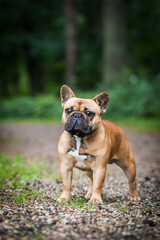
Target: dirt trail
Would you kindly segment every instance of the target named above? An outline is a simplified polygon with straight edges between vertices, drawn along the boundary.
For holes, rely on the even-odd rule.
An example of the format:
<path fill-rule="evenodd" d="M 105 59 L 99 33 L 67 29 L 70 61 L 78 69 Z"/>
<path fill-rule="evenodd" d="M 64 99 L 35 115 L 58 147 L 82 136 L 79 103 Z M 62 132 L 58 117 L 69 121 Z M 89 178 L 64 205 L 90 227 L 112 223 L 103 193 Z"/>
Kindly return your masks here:
<path fill-rule="evenodd" d="M 139 192 L 142 200 L 139 204 L 132 204 L 127 201 L 128 189 L 126 178 L 122 172 L 116 165 L 108 165 L 107 175 L 103 192 L 104 204 L 93 209 L 74 209 L 70 207 L 67 208 L 58 204 L 55 199 L 54 193 L 59 194 L 62 187 L 60 181 L 54 180 L 45 180 L 33 183 L 38 189 L 43 188 L 48 198 L 54 200 L 54 202 L 50 202 L 46 200 L 42 202 L 34 202 L 30 207 L 30 213 L 26 214 L 28 207 L 24 206 L 21 216 L 20 212 L 17 218 L 13 218 L 17 209 L 8 206 L 8 210 L 9 214 L 4 214 L 6 209 L 2 200 L 0 223 L 0 239 L 37 239 L 51 239 L 95 239 L 99 238 L 104 239 L 159 239 L 160 231 L 160 225 L 158 221 L 160 216 L 159 205 L 160 199 L 159 180 L 160 170 L 160 133 L 151 134 L 132 131 L 123 129 L 132 147 L 135 158 L 137 167 L 137 180 Z M 14 124 L 0 124 L 0 152 L 10 155 L 22 155 L 26 160 L 35 159 L 45 159 L 49 169 L 59 173 L 59 163 L 57 159 L 57 146 L 58 140 L 63 130 L 63 126 L 56 124 L 31 124 L 18 123 Z M 75 169 L 72 191 L 72 197 L 83 197 L 88 186 L 88 178 L 80 171 Z M 4 192 L 0 196 L 3 200 Z M 17 227 L 14 227 L 13 221 Z"/>
<path fill-rule="evenodd" d="M 58 124 L 29 124 L 17 123 L 15 124 L 0 124 L 0 152 L 10 155 L 22 155 L 26 159 L 49 159 L 54 166 L 58 167 L 57 152 L 57 147 L 58 141 L 60 136 L 63 131 L 63 126 Z M 132 147 L 133 152 L 136 160 L 137 166 L 137 174 L 147 175 L 148 174 L 153 174 L 159 170 L 157 167 L 159 166 L 160 154 L 160 133 L 151 134 L 132 131 L 126 130 L 128 129 L 123 129 Z M 110 166 L 109 164 L 108 169 L 114 169 L 115 172 L 118 168 L 114 165 Z"/>

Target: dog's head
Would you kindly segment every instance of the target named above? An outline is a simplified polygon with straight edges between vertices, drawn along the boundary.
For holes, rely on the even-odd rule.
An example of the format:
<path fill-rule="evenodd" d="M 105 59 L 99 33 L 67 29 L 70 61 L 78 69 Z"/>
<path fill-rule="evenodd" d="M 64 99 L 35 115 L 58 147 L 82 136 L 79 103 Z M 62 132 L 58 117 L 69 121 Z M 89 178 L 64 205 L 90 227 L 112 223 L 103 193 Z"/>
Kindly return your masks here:
<path fill-rule="evenodd" d="M 77 98 L 73 92 L 68 86 L 64 85 L 63 84 L 60 91 L 63 110 L 62 118 L 62 122 L 65 126 L 65 130 L 69 132 L 73 135 L 77 135 L 79 137 L 86 137 L 91 135 L 98 128 L 101 121 L 101 116 L 106 110 L 108 105 L 109 99 L 109 95 L 105 92 L 99 94 L 92 99 L 87 99 Z"/>

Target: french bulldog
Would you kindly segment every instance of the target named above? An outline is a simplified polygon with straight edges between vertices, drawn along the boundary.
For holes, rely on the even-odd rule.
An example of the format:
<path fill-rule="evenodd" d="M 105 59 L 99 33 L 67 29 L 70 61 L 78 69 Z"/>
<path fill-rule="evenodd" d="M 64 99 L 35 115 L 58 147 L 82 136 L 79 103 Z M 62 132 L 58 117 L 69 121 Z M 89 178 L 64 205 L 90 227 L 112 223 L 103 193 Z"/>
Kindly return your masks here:
<path fill-rule="evenodd" d="M 87 99 L 77 98 L 71 89 L 67 86 L 63 85 L 60 91 L 62 106 L 63 107 L 62 122 L 64 126 L 64 131 L 60 138 L 58 146 L 58 156 L 60 163 L 60 173 L 63 185 L 63 191 L 60 196 L 59 201 L 68 201 L 71 193 L 72 172 L 74 167 L 79 169 L 85 171 L 90 180 L 90 187 L 85 197 L 89 199 L 93 203 L 98 203 L 102 204 L 102 196 L 101 198 L 102 189 L 106 174 L 107 164 L 115 163 L 123 170 L 128 179 L 130 193 L 129 196 L 130 200 L 135 201 L 140 200 L 136 186 L 136 169 L 135 162 L 131 147 L 124 134 L 121 128 L 115 124 L 106 120 L 102 120 L 101 116 L 107 109 L 109 101 L 109 95 L 105 92 L 100 93 L 92 99 Z"/>

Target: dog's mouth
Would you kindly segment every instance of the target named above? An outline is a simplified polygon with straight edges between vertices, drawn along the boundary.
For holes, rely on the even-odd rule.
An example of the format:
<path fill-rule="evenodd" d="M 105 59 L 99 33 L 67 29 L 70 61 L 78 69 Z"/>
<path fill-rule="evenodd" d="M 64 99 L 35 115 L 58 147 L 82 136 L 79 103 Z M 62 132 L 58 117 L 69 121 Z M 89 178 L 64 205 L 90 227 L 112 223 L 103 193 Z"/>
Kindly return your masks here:
<path fill-rule="evenodd" d="M 91 134 L 92 130 L 93 129 L 89 126 L 88 122 L 89 121 L 82 116 L 84 115 L 79 115 L 79 117 L 75 117 L 75 113 L 74 115 L 71 115 L 73 116 L 69 118 L 65 125 L 65 129 L 66 131 L 71 133 L 73 135 L 71 136 L 76 135 L 77 135 L 77 136 L 82 138 L 86 136 Z"/>

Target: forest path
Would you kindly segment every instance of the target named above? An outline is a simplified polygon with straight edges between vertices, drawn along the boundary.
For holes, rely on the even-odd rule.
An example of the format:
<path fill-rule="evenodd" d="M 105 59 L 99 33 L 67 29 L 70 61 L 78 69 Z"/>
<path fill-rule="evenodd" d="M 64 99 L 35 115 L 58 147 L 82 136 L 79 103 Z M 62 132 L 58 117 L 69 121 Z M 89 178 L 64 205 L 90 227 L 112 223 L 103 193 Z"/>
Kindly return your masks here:
<path fill-rule="evenodd" d="M 109 165 L 107 171 L 107 175 L 103 191 L 103 196 L 104 204 L 93 208 L 88 205 L 84 208 L 79 208 L 78 205 L 60 205 L 56 200 L 56 195 L 61 192 L 62 186 L 60 179 L 46 179 L 29 183 L 31 187 L 45 191 L 45 199 L 41 201 L 39 200 L 33 202 L 28 206 L 27 204 L 20 208 L 16 206 L 8 204 L 4 200 L 8 197 L 12 198 L 12 188 L 9 196 L 7 191 L 1 191 L 0 228 L 0 239 L 63 239 L 95 239 L 99 238 L 104 239 L 159 239 L 160 229 L 160 224 L 158 220 L 160 216 L 160 194 L 159 185 L 160 181 L 159 177 L 160 173 L 160 133 L 144 133 L 123 129 L 131 145 L 136 160 L 138 189 L 141 197 L 141 202 L 135 204 L 131 203 L 127 200 L 128 192 L 128 186 L 126 178 L 120 169 L 115 165 Z M 58 140 L 63 130 L 62 126 L 58 124 L 46 124 L 24 123 L 6 124 L 0 123 L 0 152 L 9 155 L 22 155 L 26 160 L 45 161 L 45 168 L 54 171 L 55 175 L 59 173 L 59 163 L 57 157 L 57 148 Z M 72 198 L 77 202 L 79 198 L 82 199 L 89 185 L 89 181 L 83 172 L 75 169 L 72 187 Z"/>

